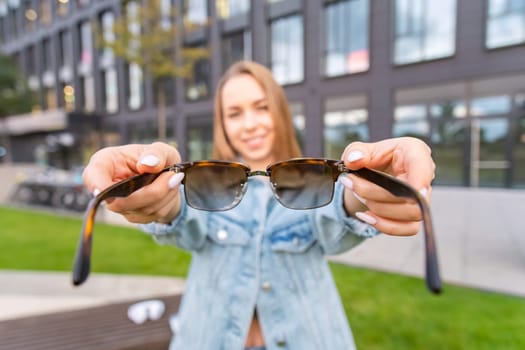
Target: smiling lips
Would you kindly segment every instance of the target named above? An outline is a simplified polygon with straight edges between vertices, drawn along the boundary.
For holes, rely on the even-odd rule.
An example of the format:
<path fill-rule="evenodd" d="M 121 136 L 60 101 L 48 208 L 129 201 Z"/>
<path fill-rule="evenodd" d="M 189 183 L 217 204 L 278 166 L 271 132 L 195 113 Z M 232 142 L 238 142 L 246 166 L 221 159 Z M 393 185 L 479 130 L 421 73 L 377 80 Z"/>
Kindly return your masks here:
<path fill-rule="evenodd" d="M 258 135 L 253 137 L 245 138 L 244 137 L 243 141 L 249 148 L 254 149 L 258 148 L 264 145 L 265 139 L 266 141 L 267 135 L 265 134 L 263 135 Z"/>

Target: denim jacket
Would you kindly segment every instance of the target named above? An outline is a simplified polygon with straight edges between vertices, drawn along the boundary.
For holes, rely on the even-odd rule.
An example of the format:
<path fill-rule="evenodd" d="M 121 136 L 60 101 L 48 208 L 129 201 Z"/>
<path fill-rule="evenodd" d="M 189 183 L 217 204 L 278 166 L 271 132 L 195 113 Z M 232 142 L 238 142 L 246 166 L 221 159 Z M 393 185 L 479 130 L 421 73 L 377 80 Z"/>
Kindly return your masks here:
<path fill-rule="evenodd" d="M 228 211 L 220 212 L 199 211 L 187 206 L 181 191 L 182 208 L 178 217 L 169 225 L 153 223 L 140 226 L 160 243 L 176 245 L 192 252 L 192 263 L 187 277 L 186 288 L 179 313 L 180 327 L 173 340 L 170 349 L 223 350 L 242 350 L 255 308 L 261 325 L 268 350 L 286 349 L 297 350 L 350 350 L 356 348 L 339 295 L 324 255 L 341 253 L 357 245 L 365 239 L 379 233 L 376 229 L 346 215 L 342 202 L 343 186 L 337 181 L 333 201 L 327 206 L 309 210 L 290 210 L 279 204 L 274 197 L 267 181 L 250 177 L 247 192 L 238 206 Z"/>

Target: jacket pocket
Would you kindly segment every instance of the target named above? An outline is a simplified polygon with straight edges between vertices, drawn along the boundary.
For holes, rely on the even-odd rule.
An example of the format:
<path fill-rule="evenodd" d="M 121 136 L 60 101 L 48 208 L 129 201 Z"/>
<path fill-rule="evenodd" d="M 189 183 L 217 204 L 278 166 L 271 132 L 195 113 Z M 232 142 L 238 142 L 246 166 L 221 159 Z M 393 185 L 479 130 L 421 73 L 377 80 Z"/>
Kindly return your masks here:
<path fill-rule="evenodd" d="M 299 220 L 276 227 L 270 235 L 270 241 L 272 250 L 277 252 L 298 253 L 303 253 L 309 249 L 316 241 L 315 237 L 314 237 L 311 224 L 308 219 L 308 217 L 304 217 Z"/>
<path fill-rule="evenodd" d="M 208 236 L 213 242 L 222 245 L 238 245 L 242 246 L 247 244 L 250 238 L 250 234 L 248 228 L 244 227 L 242 223 L 234 221 L 230 218 L 219 215 L 210 215 L 208 228 L 209 226 Z"/>

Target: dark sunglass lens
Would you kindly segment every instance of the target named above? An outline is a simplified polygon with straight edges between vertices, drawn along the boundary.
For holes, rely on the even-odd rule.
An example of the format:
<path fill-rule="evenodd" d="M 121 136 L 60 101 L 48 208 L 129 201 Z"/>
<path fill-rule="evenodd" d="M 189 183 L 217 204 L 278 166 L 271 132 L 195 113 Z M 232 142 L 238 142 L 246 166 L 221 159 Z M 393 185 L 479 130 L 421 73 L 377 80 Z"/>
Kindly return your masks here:
<path fill-rule="evenodd" d="M 241 168 L 225 164 L 198 164 L 191 167 L 185 171 L 185 194 L 188 205 L 197 209 L 213 211 L 230 209 L 238 204 L 243 194 L 243 190 L 247 177 L 246 172 Z"/>
<path fill-rule="evenodd" d="M 279 201 L 285 206 L 292 209 L 307 209 L 319 207 L 327 204 L 332 200 L 334 184 L 331 167 L 321 162 L 317 163 L 307 162 L 295 162 L 291 163 L 285 163 L 277 166 L 271 170 L 271 182 L 276 195 Z"/>

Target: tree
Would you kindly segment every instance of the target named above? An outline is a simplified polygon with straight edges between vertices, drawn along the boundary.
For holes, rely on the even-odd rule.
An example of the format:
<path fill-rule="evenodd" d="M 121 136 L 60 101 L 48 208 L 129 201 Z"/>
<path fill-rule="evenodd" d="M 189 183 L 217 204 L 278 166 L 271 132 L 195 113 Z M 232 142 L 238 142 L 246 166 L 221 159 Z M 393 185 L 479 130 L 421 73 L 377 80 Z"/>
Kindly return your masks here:
<path fill-rule="evenodd" d="M 107 50 L 116 56 L 122 58 L 125 62 L 139 66 L 143 72 L 153 80 L 157 98 L 158 118 L 158 136 L 160 140 L 166 140 L 166 105 L 165 86 L 167 78 L 188 78 L 192 76 L 193 67 L 196 62 L 209 56 L 208 50 L 203 48 L 179 47 L 178 43 L 182 37 L 175 23 L 177 12 L 174 7 L 161 0 L 153 0 L 140 4 L 136 1 L 136 6 L 128 6 L 122 17 L 116 19 L 113 24 L 111 33 L 105 33 L 96 25 L 97 46 Z M 183 33 L 188 33 L 200 27 L 196 24 L 183 22 Z"/>
<path fill-rule="evenodd" d="M 33 106 L 33 102 L 34 98 L 18 68 L 14 60 L 9 57 L 4 55 L 0 55 L 0 144 L 7 148 L 6 158 L 9 160 L 9 148 L 10 140 L 6 120 L 8 116 L 30 112 Z"/>

